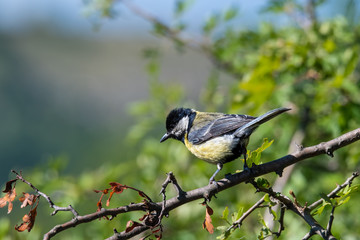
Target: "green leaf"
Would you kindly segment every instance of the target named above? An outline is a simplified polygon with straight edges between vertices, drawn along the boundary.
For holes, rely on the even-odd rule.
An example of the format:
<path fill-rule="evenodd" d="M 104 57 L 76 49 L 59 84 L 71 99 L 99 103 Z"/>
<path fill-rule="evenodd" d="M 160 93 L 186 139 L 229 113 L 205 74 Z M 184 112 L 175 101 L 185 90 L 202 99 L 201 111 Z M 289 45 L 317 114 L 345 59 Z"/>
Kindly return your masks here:
<path fill-rule="evenodd" d="M 273 216 L 273 220 L 277 220 L 277 215 L 275 211 L 271 209 L 270 208 L 271 213 Z"/>
<path fill-rule="evenodd" d="M 227 220 L 229 214 L 229 210 L 227 206 L 226 206 L 221 217 L 221 219 Z"/>
<path fill-rule="evenodd" d="M 323 204 L 319 207 L 314 210 L 311 214 L 314 216 L 316 215 L 320 215 L 323 211 L 327 205 L 331 205 L 331 203 L 327 202 L 324 200 L 323 199 Z"/>
<path fill-rule="evenodd" d="M 225 11 L 224 18 L 225 21 L 228 21 L 236 17 L 238 13 L 238 9 L 235 7 L 231 7 L 231 8 Z"/>
<path fill-rule="evenodd" d="M 350 200 L 350 196 L 347 196 L 344 200 L 343 198 L 341 199 L 336 199 L 336 205 L 339 206 L 346 203 Z"/>
<path fill-rule="evenodd" d="M 265 139 L 264 137 L 262 145 L 260 147 L 253 151 L 249 151 L 248 149 L 248 164 L 251 165 L 251 163 L 259 164 L 261 163 L 260 158 L 261 160 L 261 153 L 265 150 L 271 146 L 274 141 L 274 140 L 269 141 L 266 137 Z"/>
<path fill-rule="evenodd" d="M 167 27 L 166 26 L 162 24 L 157 22 L 158 23 L 153 24 L 153 32 L 158 35 L 163 36 L 165 36 L 168 31 Z"/>
<path fill-rule="evenodd" d="M 330 198 L 324 193 L 320 193 L 320 197 L 326 202 L 332 204 L 332 202 Z"/>
<path fill-rule="evenodd" d="M 263 141 L 263 143 L 261 147 L 260 146 L 261 152 L 262 152 L 271 146 L 274 141 L 274 140 L 269 141 L 267 138 L 264 138 Z"/>
<path fill-rule="evenodd" d="M 288 1 L 289 0 L 271 0 L 269 1 L 268 1 L 266 6 L 262 9 L 262 12 L 268 12 L 279 13 L 284 11 L 285 5 Z"/>
<path fill-rule="evenodd" d="M 268 229 L 268 227 L 262 215 L 260 213 L 258 214 L 259 220 L 258 221 L 263 225 L 264 229 Z"/>
<path fill-rule="evenodd" d="M 182 15 L 192 4 L 195 1 L 191 0 L 179 0 L 175 2 L 175 16 L 178 17 Z"/>
<path fill-rule="evenodd" d="M 160 68 L 158 63 L 154 61 L 151 61 L 146 65 L 146 69 L 149 75 L 158 75 L 159 73 Z"/>
<path fill-rule="evenodd" d="M 346 195 L 350 193 L 351 192 L 350 187 L 350 185 L 346 185 L 344 189 L 343 188 L 342 193 Z"/>
<path fill-rule="evenodd" d="M 149 47 L 150 48 L 145 48 L 142 53 L 143 57 L 146 59 L 155 59 L 159 57 L 160 55 L 159 50 L 157 48 L 153 48 Z"/>
<path fill-rule="evenodd" d="M 270 202 L 270 199 L 269 194 L 265 194 L 264 199 L 265 202 Z"/>
<path fill-rule="evenodd" d="M 205 34 L 210 34 L 215 28 L 218 25 L 219 21 L 219 16 L 215 14 L 214 14 L 210 16 L 203 27 L 203 30 Z"/>
<path fill-rule="evenodd" d="M 223 228 L 217 230 L 223 230 L 222 234 L 216 237 L 216 239 L 224 240 L 228 239 L 230 235 L 231 235 L 234 230 L 232 229 L 228 231 L 227 232 L 227 227 L 225 227 L 224 231 Z"/>
<path fill-rule="evenodd" d="M 259 187 L 268 188 L 270 187 L 270 184 L 267 179 L 263 178 L 260 178 L 260 177 L 256 179 L 256 182 Z"/>
<path fill-rule="evenodd" d="M 243 207 L 240 207 L 237 213 L 233 212 L 235 213 L 232 213 L 232 222 L 234 222 L 239 219 L 242 215 L 243 213 Z"/>

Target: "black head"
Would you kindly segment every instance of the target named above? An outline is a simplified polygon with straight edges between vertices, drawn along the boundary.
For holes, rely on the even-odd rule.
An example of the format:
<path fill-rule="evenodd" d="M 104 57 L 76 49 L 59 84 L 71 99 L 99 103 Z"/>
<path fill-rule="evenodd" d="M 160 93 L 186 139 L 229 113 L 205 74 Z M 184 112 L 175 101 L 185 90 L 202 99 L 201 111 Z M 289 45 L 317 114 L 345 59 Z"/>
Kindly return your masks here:
<path fill-rule="evenodd" d="M 166 119 L 166 125 L 167 133 L 161 138 L 160 142 L 162 142 L 168 139 L 169 138 L 173 138 L 182 141 L 188 128 L 190 117 L 195 111 L 191 109 L 187 108 L 176 108 L 171 111 L 168 115 Z"/>

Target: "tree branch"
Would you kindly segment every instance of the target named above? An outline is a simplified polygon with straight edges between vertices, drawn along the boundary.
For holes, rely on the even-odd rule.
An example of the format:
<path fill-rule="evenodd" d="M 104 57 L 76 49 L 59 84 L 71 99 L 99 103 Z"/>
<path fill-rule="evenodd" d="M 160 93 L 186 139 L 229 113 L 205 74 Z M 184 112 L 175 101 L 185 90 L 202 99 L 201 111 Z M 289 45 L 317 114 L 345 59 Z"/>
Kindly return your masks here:
<path fill-rule="evenodd" d="M 286 206 L 287 209 L 292 211 L 298 215 L 305 220 L 307 224 L 311 227 L 311 232 L 312 232 L 320 236 L 324 239 L 329 240 L 333 240 L 337 239 L 333 236 L 316 221 L 310 213 L 306 206 L 301 206 L 299 202 L 297 201 L 295 196 L 293 192 L 291 190 L 290 194 L 293 196 L 294 200 L 295 201 L 291 201 L 287 196 L 281 194 L 281 193 L 273 191 L 271 188 L 266 188 L 258 186 L 254 180 L 250 181 L 250 183 L 254 185 L 254 186 L 257 190 L 268 194 L 273 198 L 277 200 Z"/>
<path fill-rule="evenodd" d="M 112 236 L 108 238 L 105 239 L 107 240 L 117 240 L 128 239 L 137 235 L 141 233 L 146 231 L 147 230 L 151 227 L 144 225 L 136 227 L 132 230 L 133 231 L 127 232 L 125 231 L 120 233 L 116 233 Z"/>
<path fill-rule="evenodd" d="M 295 163 L 318 155 L 325 154 L 332 156 L 334 151 L 338 149 L 346 146 L 360 139 L 360 128 L 358 128 L 330 141 L 321 143 L 317 145 L 297 150 L 291 154 L 285 156 L 276 160 L 256 166 L 250 171 L 246 171 L 226 176 L 226 178 L 222 179 L 215 184 L 210 184 L 206 186 L 186 192 L 183 192 L 177 196 L 167 200 L 166 203 L 165 209 L 163 209 L 163 202 L 155 203 L 151 202 L 132 204 L 112 209 L 103 209 L 98 212 L 82 216 L 78 216 L 77 218 L 63 224 L 56 226 L 47 233 L 44 237 L 44 239 L 49 239 L 58 233 L 69 228 L 107 216 L 115 217 L 116 215 L 132 211 L 156 211 L 159 215 L 161 211 L 166 213 L 189 202 L 204 198 L 209 199 L 217 193 L 241 183 L 248 181 L 256 177 L 272 172 L 277 172 Z M 148 226 L 145 227 L 136 227 L 131 231 L 126 233 L 124 232 L 113 235 L 126 236 L 134 236 L 151 228 Z M 310 214 L 308 214 L 305 219 L 311 226 L 316 226 L 318 225 L 315 219 L 314 220 Z M 289 204 L 293 202 L 288 198 L 284 198 L 283 201 Z M 314 231 L 321 231 L 318 229 L 314 229 Z M 112 238 L 115 239 L 122 239 L 120 238 Z"/>
<path fill-rule="evenodd" d="M 149 209 L 160 211 L 162 206 L 155 203 L 147 202 L 148 203 L 143 203 L 131 204 L 126 206 L 122 206 L 117 208 L 110 209 L 106 209 L 102 208 L 101 211 L 82 216 L 78 216 L 77 218 L 60 225 L 57 225 L 53 228 L 47 233 L 45 234 L 43 239 L 45 240 L 49 239 L 54 236 L 60 232 L 65 230 L 76 226 L 80 224 L 90 222 L 97 219 L 100 219 L 106 216 L 110 216 L 114 217 L 120 214 L 128 212 L 137 211 L 146 211 Z M 144 232 L 146 229 L 143 229 Z M 149 227 L 146 228 L 148 229 Z"/>

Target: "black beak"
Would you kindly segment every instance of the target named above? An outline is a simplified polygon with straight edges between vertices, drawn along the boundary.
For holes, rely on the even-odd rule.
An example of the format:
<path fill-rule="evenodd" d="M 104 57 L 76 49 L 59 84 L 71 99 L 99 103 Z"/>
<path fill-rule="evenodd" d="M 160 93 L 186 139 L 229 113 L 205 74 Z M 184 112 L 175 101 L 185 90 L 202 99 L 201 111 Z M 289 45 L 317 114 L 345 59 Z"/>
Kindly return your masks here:
<path fill-rule="evenodd" d="M 160 143 L 168 139 L 169 137 L 170 139 L 170 134 L 166 133 L 165 133 L 163 137 L 160 139 Z"/>

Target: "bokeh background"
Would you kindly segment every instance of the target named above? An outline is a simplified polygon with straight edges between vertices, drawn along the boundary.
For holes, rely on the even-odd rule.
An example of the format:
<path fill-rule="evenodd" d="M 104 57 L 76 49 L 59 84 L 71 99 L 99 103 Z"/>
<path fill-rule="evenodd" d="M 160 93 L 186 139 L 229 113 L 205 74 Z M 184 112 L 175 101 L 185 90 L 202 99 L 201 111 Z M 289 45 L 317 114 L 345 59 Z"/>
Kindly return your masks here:
<path fill-rule="evenodd" d="M 202 110 L 223 111 L 257 115 L 276 107 L 289 106 L 294 108 L 293 112 L 258 131 L 250 148 L 255 149 L 265 136 L 275 140 L 274 145 L 264 156 L 273 159 L 287 153 L 290 141 L 295 133 L 301 133 L 300 144 L 309 145 L 324 141 L 355 128 L 359 123 L 359 39 L 359 4 L 355 1 L 318 1 L 316 8 L 317 26 L 308 31 L 312 21 L 283 5 L 293 2 L 305 7 L 307 1 L 192 1 L 133 1 L 137 6 L 168 24 L 186 23 L 183 36 L 208 41 L 212 47 L 215 61 L 204 52 L 177 45 L 157 32 L 151 23 L 138 16 L 121 3 L 109 1 L 46 1 L 0 0 L 0 182 L 4 183 L 12 177 L 10 169 L 22 170 L 24 175 L 40 189 L 50 194 L 59 205 L 73 204 L 82 215 L 95 211 L 98 197 L 92 190 L 106 188 L 109 181 L 116 181 L 139 188 L 156 199 L 166 172 L 173 171 L 186 190 L 205 185 L 215 168 L 190 156 L 181 144 L 173 142 L 157 143 L 165 131 L 164 122 L 167 113 L 172 107 L 184 105 Z M 360 151 L 355 148 L 346 149 L 334 159 L 320 158 L 316 164 L 304 163 L 293 172 L 288 184 L 305 201 L 317 200 L 320 191 L 328 192 L 360 166 L 357 159 Z M 37 239 L 54 225 L 70 219 L 70 213 L 61 213 L 51 218 L 46 201 L 42 201 L 36 224 L 31 233 L 16 233 L 13 228 L 26 210 L 15 209 L 8 217 L 4 209 L 0 210 L 0 238 L 5 239 Z M 197 202 L 173 212 L 176 218 L 165 220 L 165 239 L 197 239 L 205 237 L 216 238 L 217 234 L 210 236 L 201 227 L 204 210 Z M 72 239 L 97 239 L 111 236 L 112 228 L 123 229 L 127 221 L 142 215 L 130 214 L 110 222 L 103 220 L 62 233 L 54 239 L 63 239 L 70 235 Z M 215 210 L 214 224 L 224 224 L 218 219 L 226 205 L 234 212 L 243 207 L 251 206 L 260 196 L 244 197 L 242 193 L 254 190 L 245 185 L 235 189 L 239 193 L 226 192 L 212 203 Z M 302 237 L 308 230 L 305 224 L 290 215 L 291 223 L 283 239 L 291 236 Z M 211 26 L 211 21 L 229 9 L 237 9 L 237 15 L 225 23 L 207 31 L 205 26 Z M 360 221 L 352 219 L 335 229 L 345 239 L 356 239 L 356 233 L 348 231 Z M 261 228 L 256 215 L 238 236 L 249 235 L 255 240 Z M 287 55 L 287 62 L 294 61 L 292 66 L 283 68 L 272 65 L 275 61 L 257 56 L 266 51 L 272 52 L 263 56 L 279 56 L 279 66 Z M 276 49 L 284 49 L 289 45 L 277 46 L 276 39 L 292 40 L 298 48 L 285 54 Z M 139 200 L 135 193 L 129 193 L 112 202 L 113 206 Z M 326 50 L 312 62 L 308 53 L 321 46 Z M 309 192 L 309 178 L 316 176 L 320 170 L 324 174 L 313 180 L 318 185 Z M 176 10 L 177 2 L 186 2 L 190 6 L 177 15 Z M 229 58 L 235 61 L 229 70 L 213 63 L 227 62 Z M 356 200 L 351 199 L 342 216 L 357 209 L 352 207 Z M 242 163 L 230 163 L 224 172 L 240 168 Z M 277 68 L 273 69 L 257 69 L 257 64 Z M 23 191 L 31 191 L 25 186 L 19 186 L 18 195 Z M 241 46 L 230 50 L 232 40 Z M 271 80 L 262 82 L 250 82 L 262 78 Z M 260 85 L 266 87 L 258 92 L 248 89 L 259 89 Z M 304 229 L 295 234 L 293 230 L 298 228 Z M 301 79 L 305 74 L 311 81 Z M 350 56 L 341 56 L 346 50 Z"/>

